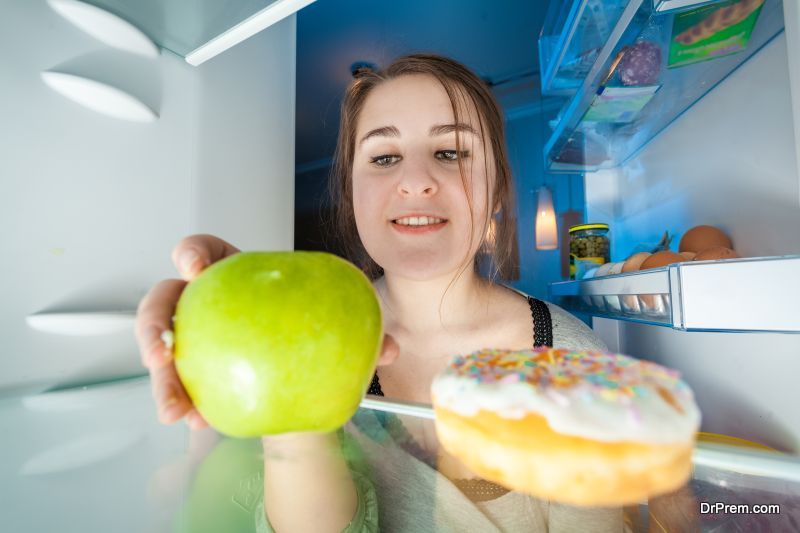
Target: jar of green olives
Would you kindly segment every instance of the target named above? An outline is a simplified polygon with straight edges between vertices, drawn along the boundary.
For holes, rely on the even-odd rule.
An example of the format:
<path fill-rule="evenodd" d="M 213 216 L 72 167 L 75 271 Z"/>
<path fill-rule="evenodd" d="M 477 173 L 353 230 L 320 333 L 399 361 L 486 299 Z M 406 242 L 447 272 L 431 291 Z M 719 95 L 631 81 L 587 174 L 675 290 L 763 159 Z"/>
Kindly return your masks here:
<path fill-rule="evenodd" d="M 570 279 L 581 279 L 588 270 L 610 262 L 610 241 L 608 236 L 609 226 L 603 223 L 590 223 L 573 226 L 569 228 L 570 240 Z"/>

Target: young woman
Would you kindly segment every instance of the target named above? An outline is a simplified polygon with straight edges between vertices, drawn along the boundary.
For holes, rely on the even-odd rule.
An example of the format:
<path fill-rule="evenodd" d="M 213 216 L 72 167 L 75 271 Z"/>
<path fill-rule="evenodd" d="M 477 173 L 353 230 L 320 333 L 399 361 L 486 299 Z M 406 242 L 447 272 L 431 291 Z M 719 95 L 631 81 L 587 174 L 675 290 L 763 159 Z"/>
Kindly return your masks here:
<path fill-rule="evenodd" d="M 513 245 L 516 238 L 512 179 L 505 146 L 502 115 L 487 86 L 462 64 L 436 55 L 413 55 L 400 58 L 381 73 L 365 73 L 352 81 L 343 100 L 339 137 L 331 180 L 335 224 L 347 257 L 369 275 L 381 300 L 386 334 L 379 364 L 370 392 L 405 401 L 430 403 L 429 392 L 433 377 L 446 366 L 453 354 L 471 352 L 485 347 L 521 349 L 542 345 L 580 349 L 605 348 L 584 324 L 557 307 L 529 297 L 495 282 L 498 273 L 507 278 L 516 268 Z M 278 531 L 355 531 L 376 529 L 379 503 L 382 529 L 420 531 L 433 528 L 460 529 L 448 520 L 465 520 L 476 530 L 541 530 L 546 529 L 621 530 L 620 510 L 577 510 L 538 501 L 478 479 L 457 461 L 438 451 L 429 426 L 399 425 L 396 420 L 382 428 L 417 454 L 430 454 L 431 461 L 414 462 L 416 475 L 411 476 L 400 450 L 377 449 L 369 439 L 360 440 L 380 481 L 375 483 L 352 471 L 340 453 L 339 437 L 328 435 L 286 435 L 263 439 L 265 453 L 264 502 L 267 521 Z M 145 365 L 150 369 L 161 421 L 168 423 L 185 417 L 192 428 L 206 425 L 181 386 L 161 333 L 171 327 L 170 317 L 186 281 L 166 280 L 153 288 L 140 305 L 136 331 Z M 184 280 L 189 280 L 208 265 L 238 250 L 216 237 L 201 235 L 182 240 L 172 256 Z M 477 264 L 481 254 L 490 256 L 494 270 L 490 280 L 479 276 Z M 456 499 L 457 516 L 448 512 L 444 498 Z M 435 486 L 435 498 L 424 491 Z M 426 506 L 436 512 L 415 511 Z"/>

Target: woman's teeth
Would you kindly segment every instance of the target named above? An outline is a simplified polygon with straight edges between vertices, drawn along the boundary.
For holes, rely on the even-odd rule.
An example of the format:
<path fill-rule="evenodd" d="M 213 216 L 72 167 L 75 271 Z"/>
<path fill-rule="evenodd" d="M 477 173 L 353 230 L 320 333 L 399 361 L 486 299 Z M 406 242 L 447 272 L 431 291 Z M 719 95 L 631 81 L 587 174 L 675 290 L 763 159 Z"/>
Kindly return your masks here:
<path fill-rule="evenodd" d="M 401 218 L 394 221 L 395 223 L 403 225 L 410 225 L 415 226 L 422 225 L 437 224 L 443 222 L 443 219 L 423 216 L 424 217 L 411 217 Z"/>

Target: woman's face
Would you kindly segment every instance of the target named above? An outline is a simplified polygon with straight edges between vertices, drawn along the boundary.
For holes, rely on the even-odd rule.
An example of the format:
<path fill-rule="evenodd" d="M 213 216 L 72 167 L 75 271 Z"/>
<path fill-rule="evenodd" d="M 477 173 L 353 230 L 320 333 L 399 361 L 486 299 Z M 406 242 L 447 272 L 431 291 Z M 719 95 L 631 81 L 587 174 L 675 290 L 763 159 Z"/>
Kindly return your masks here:
<path fill-rule="evenodd" d="M 380 84 L 367 97 L 357 123 L 352 179 L 355 220 L 361 240 L 373 260 L 387 272 L 407 279 L 426 280 L 453 273 L 466 262 L 470 265 L 481 241 L 483 229 L 488 220 L 487 206 L 494 182 L 494 163 L 487 176 L 484 152 L 477 112 L 474 108 L 459 110 L 461 124 L 455 124 L 450 100 L 441 84 L 432 76 L 415 74 L 403 76 Z M 471 192 L 473 208 L 471 212 L 457 162 L 459 156 L 464 162 L 466 185 Z M 461 137 L 461 153 L 456 152 L 456 131 Z M 486 154 L 492 162 L 492 153 L 489 147 Z M 470 241 L 470 224 L 475 230 Z"/>

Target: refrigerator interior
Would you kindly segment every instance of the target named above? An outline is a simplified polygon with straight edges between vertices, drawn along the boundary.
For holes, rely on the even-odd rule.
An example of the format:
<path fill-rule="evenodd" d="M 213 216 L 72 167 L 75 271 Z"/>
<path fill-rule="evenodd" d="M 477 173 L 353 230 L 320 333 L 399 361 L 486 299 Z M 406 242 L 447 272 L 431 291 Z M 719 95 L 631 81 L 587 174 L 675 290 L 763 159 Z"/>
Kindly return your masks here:
<path fill-rule="evenodd" d="M 639 243 L 656 243 L 665 230 L 675 236 L 673 250 L 684 231 L 704 223 L 726 230 L 742 258 L 800 254 L 800 196 L 786 38 L 782 33 L 733 73 L 621 167 L 590 173 L 585 176 L 588 220 L 609 222 L 612 229 L 612 261 L 623 261 Z M 611 348 L 680 369 L 695 392 L 704 417 L 704 430 L 761 442 L 788 452 L 800 453 L 800 415 L 794 407 L 799 399 L 794 378 L 800 373 L 800 334 L 689 332 L 596 317 L 595 325 Z M 796 301 L 795 284 L 787 283 L 784 297 Z M 739 312 L 746 317 L 749 311 L 744 305 Z M 734 295 L 738 287 L 728 287 Z"/>
<path fill-rule="evenodd" d="M 0 64 L 2 179 L 8 193 L 0 196 L 0 217 L 6 254 L 0 279 L 0 334 L 6 341 L 0 378 L 0 424 L 9 434 L 0 463 L 0 514 L 7 531 L 254 531 L 263 477 L 259 441 L 222 438 L 211 430 L 192 432 L 183 424 L 166 427 L 157 423 L 148 379 L 143 376 L 131 327 L 137 304 L 155 280 L 176 277 L 168 254 L 179 238 L 196 232 L 222 235 L 243 249 L 291 250 L 294 243 L 296 17 L 290 17 L 197 68 L 165 49 L 152 61 L 111 50 L 63 20 L 43 1 L 0 0 L 0 44 L 6 52 Z M 779 36 L 688 111 L 623 166 L 551 182 L 559 211 L 612 225 L 613 257 L 625 256 L 635 244 L 656 240 L 665 229 L 678 236 L 694 224 L 709 223 L 728 230 L 742 256 L 800 255 L 800 183 L 795 132 L 798 106 L 786 66 L 797 69 L 796 32 Z M 796 376 L 800 374 L 800 334 L 691 332 L 595 317 L 593 327 L 612 349 L 678 368 L 694 390 L 704 416 L 702 430 L 759 442 L 790 456 L 705 445 L 696 450 L 691 505 L 713 497 L 752 503 L 780 503 L 790 520 L 800 521 L 800 422 Z M 123 68 L 108 69 L 159 114 L 156 123 L 141 127 L 92 114 L 45 87 L 40 72 L 57 69 L 85 74 L 102 72 L 112 63 Z M 508 122 L 515 166 L 540 166 L 546 115 L 555 114 L 556 107 L 524 106 Z M 544 296 L 547 281 L 532 278 L 537 271 L 554 281 L 561 276 L 558 252 L 532 253 L 534 206 L 520 207 L 520 225 L 530 228 L 521 244 L 524 271 L 519 286 Z M 430 426 L 430 413 L 398 405 L 369 404 L 359 414 L 393 411 L 410 425 Z M 649 511 L 680 504 L 668 500 L 627 509 L 629 521 L 644 530 Z M 543 178 L 536 172 L 519 182 L 523 204 Z M 77 335 L 54 334 L 66 318 Z M 730 520 L 707 523 L 705 529 L 746 524 Z M 29 326 L 31 316 L 45 317 L 38 329 Z M 458 514 L 445 507 L 442 511 L 458 524 Z M 199 34 L 208 30 L 196 21 Z"/>
<path fill-rule="evenodd" d="M 286 250 L 293 249 L 295 18 L 290 18 L 197 68 L 166 49 L 154 60 L 109 47 L 63 19 L 45 1 L 21 2 L 3 0 L 0 38 L 4 51 L 0 72 L 4 81 L 0 100 L 3 196 L 0 200 L 0 220 L 5 257 L 0 278 L 0 335 L 6 342 L 0 385 L 0 397 L 138 375 L 143 372 L 132 333 L 133 312 L 155 280 L 177 277 L 169 253 L 181 238 L 198 232 L 222 235 L 243 249 Z M 158 119 L 151 123 L 128 122 L 92 112 L 50 89 L 42 82 L 41 72 L 51 70 L 80 74 L 124 87 L 158 112 Z M 27 327 L 28 315 L 71 313 L 86 335 L 60 335 Z M 95 313 L 117 314 L 120 328 L 108 330 L 92 320 Z"/>

